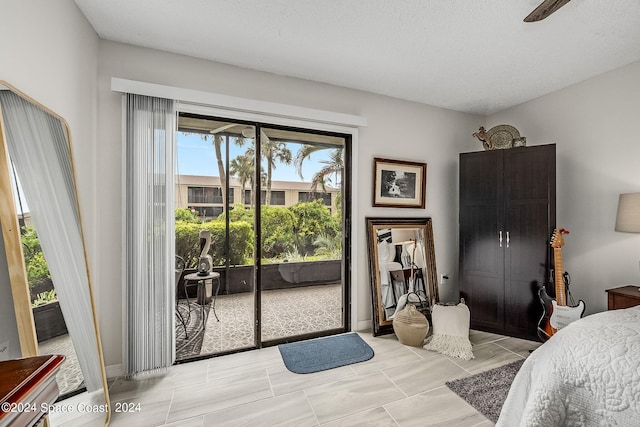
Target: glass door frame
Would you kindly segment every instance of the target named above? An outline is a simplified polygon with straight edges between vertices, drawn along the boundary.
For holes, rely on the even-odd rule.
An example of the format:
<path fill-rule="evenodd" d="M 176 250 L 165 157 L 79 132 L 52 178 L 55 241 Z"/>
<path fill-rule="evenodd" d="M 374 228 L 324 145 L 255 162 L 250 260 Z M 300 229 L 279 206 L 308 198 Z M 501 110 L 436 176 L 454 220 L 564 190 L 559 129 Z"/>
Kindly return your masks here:
<path fill-rule="evenodd" d="M 342 224 L 342 249 L 343 253 L 341 262 L 342 278 L 342 327 L 322 331 L 275 339 L 267 341 L 262 341 L 261 325 L 262 315 L 261 262 L 261 246 L 262 242 L 260 230 L 261 206 L 260 196 L 262 189 L 260 177 L 262 155 L 256 155 L 254 185 L 251 191 L 255 191 L 254 246 L 254 268 L 253 272 L 254 288 L 254 346 L 236 349 L 192 357 L 178 363 L 188 362 L 213 357 L 278 345 L 282 343 L 298 341 L 352 331 L 352 325 L 352 249 L 352 181 L 353 159 L 353 135 L 348 133 L 293 126 L 282 125 L 260 121 L 237 119 L 231 113 L 229 116 L 196 112 L 179 108 L 178 114 L 190 117 L 235 123 L 240 125 L 253 126 L 255 130 L 255 144 L 256 154 L 261 152 L 261 128 L 275 129 L 344 138 L 344 167 L 342 179 L 342 207 L 343 211 Z M 230 217 L 226 214 L 225 225 L 225 243 L 224 252 L 228 254 L 230 250 L 230 242 L 229 227 Z M 228 214 L 230 205 L 229 201 L 230 179 L 226 179 L 224 212 Z M 225 167 L 228 174 L 230 141 L 226 137 L 225 146 Z M 230 267 L 228 255 L 224 263 L 227 271 Z M 226 282 L 230 275 L 226 274 Z M 229 287 L 225 283 L 225 289 Z"/>
<path fill-rule="evenodd" d="M 261 249 L 262 241 L 260 232 L 256 232 L 254 241 L 255 249 L 255 259 L 254 282 L 256 287 L 255 294 L 255 317 L 256 321 L 254 335 L 257 348 L 269 347 L 281 344 L 343 333 L 351 331 L 351 214 L 352 210 L 351 197 L 352 179 L 351 175 L 352 169 L 352 135 L 343 133 L 317 130 L 312 129 L 255 122 L 256 136 L 256 152 L 261 154 L 262 134 L 261 129 L 264 128 L 344 138 L 344 167 L 342 179 L 342 206 L 343 210 L 342 225 L 342 258 L 341 262 L 342 278 L 342 326 L 338 328 L 263 341 L 261 328 L 262 302 L 262 276 Z M 260 154 L 256 159 L 254 186 L 257 195 L 262 194 L 260 175 L 262 158 Z M 255 217 L 255 229 L 260 231 L 261 211 L 262 204 L 260 198 L 256 196 Z"/>

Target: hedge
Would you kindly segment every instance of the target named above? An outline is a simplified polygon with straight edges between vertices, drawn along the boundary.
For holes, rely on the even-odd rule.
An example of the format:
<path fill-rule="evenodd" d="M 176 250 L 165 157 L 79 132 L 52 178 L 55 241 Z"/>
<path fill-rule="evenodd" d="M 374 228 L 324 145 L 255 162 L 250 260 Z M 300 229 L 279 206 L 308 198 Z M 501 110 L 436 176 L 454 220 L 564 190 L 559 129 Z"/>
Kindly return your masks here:
<path fill-rule="evenodd" d="M 211 247 L 209 253 L 212 257 L 214 265 L 225 265 L 225 221 L 214 220 L 203 223 L 198 223 L 183 221 L 176 221 L 176 254 L 184 259 L 186 268 L 195 268 L 200 255 L 199 232 L 204 229 L 211 231 Z M 253 230 L 249 223 L 242 221 L 229 223 L 230 251 L 230 265 L 245 265 L 247 261 L 253 254 Z"/>

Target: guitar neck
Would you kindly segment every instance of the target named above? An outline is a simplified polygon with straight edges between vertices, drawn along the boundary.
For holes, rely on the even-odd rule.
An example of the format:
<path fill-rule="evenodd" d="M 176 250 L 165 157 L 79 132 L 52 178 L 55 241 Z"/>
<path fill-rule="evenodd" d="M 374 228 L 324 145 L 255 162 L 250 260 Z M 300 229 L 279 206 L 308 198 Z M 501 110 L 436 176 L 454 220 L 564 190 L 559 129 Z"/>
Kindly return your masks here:
<path fill-rule="evenodd" d="M 563 274 L 562 252 L 561 248 L 554 248 L 554 265 L 555 275 L 554 273 L 555 281 L 556 303 L 560 306 L 566 306 L 566 295 Z"/>

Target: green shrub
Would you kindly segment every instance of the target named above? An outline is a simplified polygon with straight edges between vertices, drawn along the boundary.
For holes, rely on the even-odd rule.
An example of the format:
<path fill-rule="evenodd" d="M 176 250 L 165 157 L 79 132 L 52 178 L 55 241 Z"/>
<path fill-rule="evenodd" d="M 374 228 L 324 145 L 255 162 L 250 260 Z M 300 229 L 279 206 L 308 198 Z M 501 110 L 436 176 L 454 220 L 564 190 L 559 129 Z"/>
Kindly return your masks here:
<path fill-rule="evenodd" d="M 29 284 L 31 285 L 35 283 L 46 279 L 50 279 L 50 275 L 40 244 L 36 231 L 33 226 L 26 226 L 22 229 L 21 239 L 25 261 L 25 265 Z"/>
<path fill-rule="evenodd" d="M 273 206 L 261 206 L 262 250 L 262 257 L 267 258 L 273 258 L 294 250 L 295 246 L 295 239 L 294 228 L 295 218 L 292 212 L 283 207 Z"/>
<path fill-rule="evenodd" d="M 27 274 L 28 281 L 30 285 L 43 280 L 50 279 L 50 274 L 44 256 L 42 252 L 39 252 L 27 259 L 25 253 L 25 262 Z"/>
<path fill-rule="evenodd" d="M 341 229 L 340 216 L 332 215 L 330 211 L 321 200 L 310 202 L 301 202 L 287 208 L 279 206 L 261 206 L 262 249 L 261 257 L 265 259 L 282 258 L 290 258 L 295 254 L 302 259 L 313 254 L 334 259 L 341 250 Z M 246 208 L 241 204 L 236 204 L 229 214 L 230 225 L 242 223 L 253 227 L 255 214 L 255 210 Z M 191 236 L 191 241 L 187 240 L 189 246 L 177 253 L 198 253 L 197 232 L 195 237 Z M 217 221 L 211 221 L 219 224 L 221 236 L 220 245 L 223 241 L 226 212 L 219 216 Z M 197 262 L 197 255 L 189 255 L 190 259 L 184 258 L 188 264 Z M 253 232 L 248 237 L 252 240 L 245 244 L 253 250 Z M 239 240 L 232 238 L 232 247 L 237 243 L 244 245 Z M 212 243 L 217 240 L 212 229 Z M 193 234 L 194 228 L 190 228 L 189 233 Z M 176 231 L 178 237 L 178 225 Z M 217 262 L 214 256 L 214 264 Z"/>
<path fill-rule="evenodd" d="M 200 255 L 199 236 L 199 231 L 205 229 L 210 230 L 211 234 L 211 247 L 209 253 L 212 257 L 214 265 L 224 265 L 226 257 L 225 248 L 225 222 L 220 220 L 215 220 L 202 223 L 198 223 L 183 221 L 176 221 L 176 255 L 181 256 L 185 261 L 186 268 L 193 268 L 197 266 L 197 262 Z M 246 264 L 248 258 L 253 255 L 253 231 L 250 224 L 242 221 L 230 223 L 229 230 L 229 236 L 231 241 L 229 258 L 231 265 L 242 265 Z"/>
<path fill-rule="evenodd" d="M 253 208 L 248 209 L 242 204 L 236 202 L 230 212 L 230 222 L 244 221 L 250 224 L 254 224 L 254 217 L 255 213 Z M 224 221 L 226 217 L 226 213 L 222 213 L 222 214 L 218 216 L 218 220 Z"/>
<path fill-rule="evenodd" d="M 261 256 L 264 258 L 273 258 L 281 255 L 294 249 L 295 239 L 293 227 L 295 219 L 292 213 L 286 207 L 261 205 L 262 251 Z M 253 208 L 248 209 L 241 205 L 237 204 L 229 214 L 230 224 L 241 221 L 251 224 L 254 223 L 255 212 Z M 226 214 L 221 214 L 218 219 L 224 221 Z"/>
<path fill-rule="evenodd" d="M 175 209 L 175 220 L 178 221 L 192 222 L 199 223 L 201 222 L 197 215 L 189 209 L 183 208 L 179 208 Z"/>
<path fill-rule="evenodd" d="M 314 243 L 319 236 L 335 237 L 340 229 L 339 225 L 332 215 L 330 211 L 320 200 L 311 202 L 301 202 L 287 208 L 292 212 L 295 219 L 294 230 L 296 238 L 296 245 L 302 254 L 310 254 L 314 253 L 316 247 Z"/>
<path fill-rule="evenodd" d="M 337 234 L 333 236 L 329 236 L 325 234 L 320 234 L 314 241 L 313 243 L 316 247 L 315 251 L 315 255 L 327 259 L 342 259 L 342 238 L 341 234 Z"/>

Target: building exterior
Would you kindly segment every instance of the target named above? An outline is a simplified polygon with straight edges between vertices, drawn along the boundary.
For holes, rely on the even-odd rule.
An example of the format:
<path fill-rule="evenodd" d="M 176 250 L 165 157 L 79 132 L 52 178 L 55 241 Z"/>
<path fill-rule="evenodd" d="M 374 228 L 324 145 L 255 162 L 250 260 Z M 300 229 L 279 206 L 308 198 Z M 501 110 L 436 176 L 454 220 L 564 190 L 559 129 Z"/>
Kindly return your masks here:
<path fill-rule="evenodd" d="M 224 212 L 224 207 L 221 182 L 218 176 L 177 175 L 176 180 L 176 192 L 175 196 L 176 208 L 188 208 L 196 211 L 201 218 L 205 220 L 215 219 Z M 340 190 L 327 186 L 325 192 L 312 192 L 310 182 L 272 181 L 271 194 L 271 205 L 288 207 L 300 202 L 305 202 L 322 199 L 324 205 L 334 214 L 336 210 L 335 203 Z M 251 190 L 248 182 L 243 190 L 238 179 L 230 178 L 229 185 L 230 189 L 229 196 L 229 204 L 243 203 L 247 208 L 251 205 Z M 263 189 L 261 193 L 261 202 L 264 203 L 267 191 Z"/>

